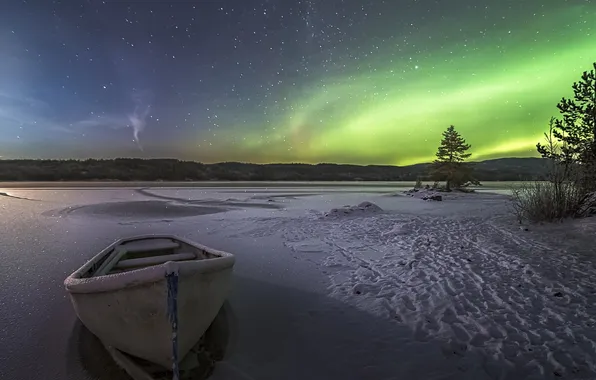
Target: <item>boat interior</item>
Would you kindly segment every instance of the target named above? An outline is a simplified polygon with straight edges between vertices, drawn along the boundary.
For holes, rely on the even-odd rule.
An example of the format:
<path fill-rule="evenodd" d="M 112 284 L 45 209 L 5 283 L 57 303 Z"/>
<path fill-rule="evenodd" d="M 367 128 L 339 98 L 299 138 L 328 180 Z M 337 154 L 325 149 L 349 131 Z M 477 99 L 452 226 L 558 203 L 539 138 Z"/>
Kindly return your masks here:
<path fill-rule="evenodd" d="M 200 260 L 219 257 L 199 248 L 173 238 L 155 237 L 156 238 L 149 237 L 140 239 L 124 241 L 116 246 L 89 269 L 84 277 L 93 277 L 118 273 L 126 272 L 150 266 L 162 264 L 169 261 L 177 261 Z"/>

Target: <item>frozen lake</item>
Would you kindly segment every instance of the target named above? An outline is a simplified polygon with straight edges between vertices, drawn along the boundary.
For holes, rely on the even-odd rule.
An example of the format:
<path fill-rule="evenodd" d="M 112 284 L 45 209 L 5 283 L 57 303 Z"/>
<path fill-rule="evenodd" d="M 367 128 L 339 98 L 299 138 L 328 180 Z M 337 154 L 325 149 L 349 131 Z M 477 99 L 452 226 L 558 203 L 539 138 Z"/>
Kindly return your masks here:
<path fill-rule="evenodd" d="M 173 233 L 237 255 L 234 290 L 229 300 L 231 338 L 224 361 L 216 370 L 213 379 L 552 379 L 560 378 L 589 379 L 596 378 L 596 318 L 596 272 L 590 250 L 596 224 L 590 220 L 520 231 L 508 211 L 507 186 L 488 186 L 479 194 L 446 196 L 445 202 L 428 202 L 396 194 L 395 184 L 341 186 L 324 184 L 279 187 L 249 184 L 245 187 L 229 186 L 194 188 L 147 188 L 143 187 L 75 188 L 0 189 L 9 196 L 0 197 L 2 242 L 0 274 L 0 379 L 44 379 L 89 380 L 98 377 L 82 364 L 76 340 L 76 318 L 63 287 L 63 279 L 101 249 L 119 237 L 150 233 Z M 383 212 L 361 210 L 352 214 L 324 212 L 365 201 L 378 205 Z M 101 379 L 115 378 L 106 372 Z"/>

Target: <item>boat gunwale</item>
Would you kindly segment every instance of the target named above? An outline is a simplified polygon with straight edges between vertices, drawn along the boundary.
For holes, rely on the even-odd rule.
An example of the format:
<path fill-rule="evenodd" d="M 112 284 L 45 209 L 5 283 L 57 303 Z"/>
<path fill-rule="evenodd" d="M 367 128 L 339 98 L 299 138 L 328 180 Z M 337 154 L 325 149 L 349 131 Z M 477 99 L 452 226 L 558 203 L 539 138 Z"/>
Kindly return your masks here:
<path fill-rule="evenodd" d="M 67 291 L 71 293 L 95 293 L 115 291 L 165 280 L 167 272 L 174 264 L 180 275 L 218 272 L 234 266 L 235 256 L 231 253 L 219 250 L 170 234 L 146 234 L 118 239 L 90 259 L 83 265 L 65 279 L 64 284 Z M 196 249 L 201 250 L 217 257 L 185 261 L 171 262 L 135 269 L 125 272 L 110 274 L 94 277 L 82 277 L 94 265 L 120 245 L 133 241 L 147 239 L 172 239 L 188 245 Z"/>

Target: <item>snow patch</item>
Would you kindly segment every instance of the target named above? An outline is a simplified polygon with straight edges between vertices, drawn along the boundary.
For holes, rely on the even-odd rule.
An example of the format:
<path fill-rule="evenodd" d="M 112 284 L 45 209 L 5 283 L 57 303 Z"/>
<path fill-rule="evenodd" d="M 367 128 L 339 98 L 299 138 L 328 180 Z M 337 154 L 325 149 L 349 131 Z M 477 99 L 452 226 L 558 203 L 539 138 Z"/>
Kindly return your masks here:
<path fill-rule="evenodd" d="M 430 189 L 412 189 L 404 192 L 405 194 L 419 199 L 431 201 L 442 201 L 444 196 L 443 194 L 437 191 Z"/>
<path fill-rule="evenodd" d="M 558 252 L 532 239 L 528 232 L 521 232 L 512 225 L 508 227 L 483 218 L 441 215 L 419 216 L 383 213 L 371 206 L 336 209 L 333 215 L 337 218 L 297 218 L 278 221 L 271 220 L 270 231 L 282 234 L 285 245 L 294 251 L 295 257 L 320 263 L 330 280 L 329 293 L 333 297 L 379 317 L 391 319 L 410 328 L 413 341 L 423 343 L 439 339 L 444 341 L 443 356 L 454 358 L 472 367 L 479 365 L 489 378 L 500 378 L 512 373 L 521 378 L 555 378 L 562 375 L 588 379 L 596 374 L 596 322 L 593 305 L 596 301 L 596 275 L 585 273 L 586 267 L 571 253 Z M 356 214 L 352 218 L 339 217 Z M 496 362 L 507 364 L 501 367 Z"/>
<path fill-rule="evenodd" d="M 324 214 L 324 217 L 329 218 L 336 218 L 346 216 L 356 216 L 370 215 L 377 214 L 383 212 L 383 209 L 377 205 L 373 203 L 365 201 L 357 205 L 349 206 L 345 206 L 341 208 L 333 208 L 328 212 Z"/>
<path fill-rule="evenodd" d="M 308 203 L 303 206 L 310 210 L 300 216 L 279 217 L 250 221 L 251 231 L 244 230 L 248 236 L 279 236 L 294 258 L 311 262 L 320 267 L 329 279 L 328 295 L 378 317 L 384 317 L 409 328 L 412 336 L 403 338 L 418 345 L 442 340 L 442 355 L 449 361 L 456 360 L 464 378 L 486 378 L 553 379 L 559 377 L 579 379 L 595 379 L 596 373 L 596 268 L 591 255 L 580 255 L 573 245 L 568 248 L 538 238 L 538 226 L 529 231 L 520 231 L 512 218 L 494 217 L 508 205 L 507 197 L 448 193 L 449 199 L 474 198 L 474 202 L 449 202 L 442 207 L 432 207 L 429 203 L 386 198 L 384 209 L 398 212 L 385 212 L 370 202 L 334 209 L 324 214 L 319 211 L 323 203 Z M 579 233 L 594 231 L 596 218 L 586 218 L 582 223 L 548 235 L 556 240 L 573 230 Z M 391 202 L 398 204 L 401 209 L 391 209 Z"/>

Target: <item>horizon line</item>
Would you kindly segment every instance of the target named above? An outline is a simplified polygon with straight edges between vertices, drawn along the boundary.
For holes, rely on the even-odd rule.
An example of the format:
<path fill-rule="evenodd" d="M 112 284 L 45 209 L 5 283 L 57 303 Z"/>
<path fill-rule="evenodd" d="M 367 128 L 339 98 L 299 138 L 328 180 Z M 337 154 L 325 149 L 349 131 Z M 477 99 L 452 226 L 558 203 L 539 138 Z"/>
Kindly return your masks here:
<path fill-rule="evenodd" d="M 182 162 L 191 162 L 206 165 L 231 164 L 257 165 L 261 166 L 270 165 L 307 165 L 311 166 L 324 165 L 351 166 L 359 166 L 366 167 L 370 166 L 385 167 L 405 167 L 419 165 L 425 165 L 432 164 L 432 162 L 422 162 L 405 165 L 387 164 L 357 164 L 351 163 L 329 162 L 308 163 L 306 162 L 278 162 L 260 163 L 245 161 L 229 161 L 207 162 L 168 157 L 153 157 L 149 158 L 135 157 L 123 157 L 101 158 L 92 157 L 86 158 L 9 158 L 0 156 L 0 162 L 5 161 L 86 161 L 90 160 L 103 161 L 126 160 L 141 160 L 145 161 L 156 160 L 166 160 Z M 509 157 L 503 157 L 472 161 L 467 161 L 467 163 L 479 163 L 489 161 L 493 161 L 505 159 L 544 159 L 541 157 L 526 157 L 511 156 Z"/>

